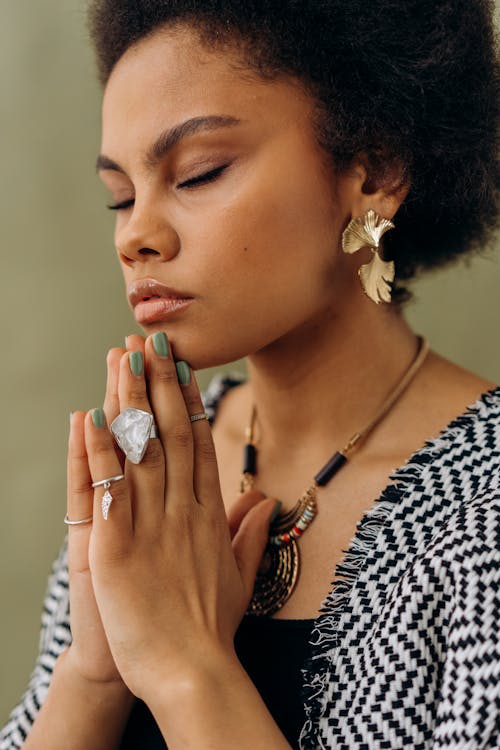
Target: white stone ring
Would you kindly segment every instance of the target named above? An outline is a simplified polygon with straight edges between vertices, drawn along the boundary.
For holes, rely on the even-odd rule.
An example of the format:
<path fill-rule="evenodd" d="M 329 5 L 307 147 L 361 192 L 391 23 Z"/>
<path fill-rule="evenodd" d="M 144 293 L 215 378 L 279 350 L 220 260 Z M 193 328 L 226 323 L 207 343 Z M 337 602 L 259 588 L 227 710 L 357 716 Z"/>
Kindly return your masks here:
<path fill-rule="evenodd" d="M 139 464 L 145 455 L 149 439 L 159 437 L 152 413 L 136 408 L 130 407 L 120 413 L 113 421 L 110 426 L 110 430 L 119 446 L 126 456 L 128 460 L 135 464 Z"/>

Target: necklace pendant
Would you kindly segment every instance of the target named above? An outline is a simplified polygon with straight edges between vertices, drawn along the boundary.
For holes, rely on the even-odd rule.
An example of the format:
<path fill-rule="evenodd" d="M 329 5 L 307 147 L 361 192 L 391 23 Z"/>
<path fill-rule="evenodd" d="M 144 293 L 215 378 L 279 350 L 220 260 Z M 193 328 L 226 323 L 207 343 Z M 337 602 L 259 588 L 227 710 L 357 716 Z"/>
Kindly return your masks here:
<path fill-rule="evenodd" d="M 300 556 L 297 542 L 292 538 L 289 542 L 279 545 L 267 544 L 255 581 L 253 594 L 247 610 L 247 615 L 270 616 L 281 608 L 290 597 L 297 583 L 300 565 Z"/>

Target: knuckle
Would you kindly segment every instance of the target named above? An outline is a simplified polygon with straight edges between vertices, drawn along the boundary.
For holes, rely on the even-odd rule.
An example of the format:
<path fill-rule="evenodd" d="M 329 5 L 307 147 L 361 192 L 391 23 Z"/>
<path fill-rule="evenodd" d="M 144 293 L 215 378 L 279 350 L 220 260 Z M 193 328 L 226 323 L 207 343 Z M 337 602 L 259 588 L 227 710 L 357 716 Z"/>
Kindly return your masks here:
<path fill-rule="evenodd" d="M 185 402 L 189 412 L 192 413 L 197 413 L 203 411 L 203 405 L 200 397 L 198 393 L 194 392 L 194 393 L 188 391 L 184 393 Z"/>
<path fill-rule="evenodd" d="M 200 458 L 204 461 L 210 463 L 216 463 L 216 455 L 214 445 L 211 439 L 204 438 L 200 439 L 196 442 L 196 449 Z"/>
<path fill-rule="evenodd" d="M 107 458 L 111 456 L 115 456 L 113 448 L 108 443 L 100 442 L 100 441 L 94 443 L 92 451 L 95 457 L 100 457 Z"/>
<path fill-rule="evenodd" d="M 130 380 L 127 389 L 128 397 L 137 402 L 143 402 L 145 395 L 145 385 L 143 380 L 134 378 Z"/>
<path fill-rule="evenodd" d="M 80 445 L 71 445 L 68 452 L 68 456 L 72 469 L 76 471 L 82 468 L 84 468 L 87 460 L 87 454 L 85 448 Z"/>
<path fill-rule="evenodd" d="M 151 439 L 149 443 L 146 453 L 142 462 L 147 465 L 148 468 L 155 469 L 163 468 L 164 464 L 164 458 L 163 451 L 160 444 L 160 441 L 156 439 Z"/>
<path fill-rule="evenodd" d="M 76 484 L 71 484 L 69 488 L 69 492 L 70 496 L 75 497 L 75 498 L 87 495 L 92 491 L 91 483 L 78 483 Z"/>
<path fill-rule="evenodd" d="M 166 362 L 154 361 L 153 368 L 153 376 L 158 383 L 169 384 L 167 385 L 173 384 L 177 385 L 177 377 L 175 369 L 170 362 Z"/>
<path fill-rule="evenodd" d="M 182 424 L 184 425 L 177 425 L 171 428 L 169 435 L 170 441 L 174 443 L 179 447 L 184 448 L 191 446 L 193 441 L 192 432 L 190 426 Z"/>

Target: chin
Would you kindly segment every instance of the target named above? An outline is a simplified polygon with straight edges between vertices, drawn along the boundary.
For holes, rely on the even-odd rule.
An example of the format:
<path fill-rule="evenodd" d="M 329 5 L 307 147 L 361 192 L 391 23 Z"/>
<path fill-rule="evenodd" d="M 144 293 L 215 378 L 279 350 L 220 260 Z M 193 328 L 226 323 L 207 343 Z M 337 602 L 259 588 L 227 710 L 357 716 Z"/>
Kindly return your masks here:
<path fill-rule="evenodd" d="M 179 330 L 173 330 L 167 326 L 155 326 L 155 329 L 143 330 L 145 337 L 162 329 L 166 333 L 176 361 L 182 360 L 187 362 L 194 371 L 223 366 L 245 357 L 249 352 L 248 348 L 242 347 L 241 342 L 232 342 L 227 340 L 227 326 L 220 338 L 212 335 L 201 336 L 198 330 L 196 337 L 189 333 L 184 334 Z"/>

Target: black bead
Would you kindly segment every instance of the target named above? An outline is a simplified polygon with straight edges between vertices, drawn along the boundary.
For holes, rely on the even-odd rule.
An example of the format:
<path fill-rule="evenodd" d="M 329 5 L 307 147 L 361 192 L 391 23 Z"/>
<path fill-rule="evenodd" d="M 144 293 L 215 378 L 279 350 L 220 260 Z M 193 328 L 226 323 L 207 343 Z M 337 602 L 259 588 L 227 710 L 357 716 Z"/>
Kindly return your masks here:
<path fill-rule="evenodd" d="M 325 486 L 335 474 L 343 465 L 346 462 L 347 458 L 344 454 L 338 451 L 332 457 L 320 470 L 315 476 L 314 479 L 318 486 Z"/>
<path fill-rule="evenodd" d="M 244 446 L 243 467 L 243 473 L 248 473 L 252 475 L 256 475 L 256 450 L 254 444 L 247 444 Z"/>

